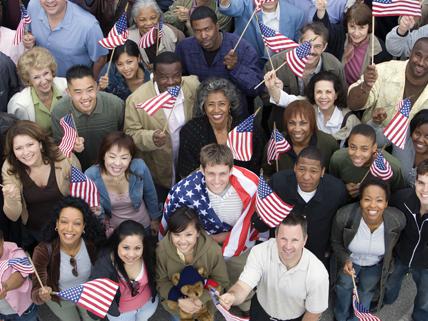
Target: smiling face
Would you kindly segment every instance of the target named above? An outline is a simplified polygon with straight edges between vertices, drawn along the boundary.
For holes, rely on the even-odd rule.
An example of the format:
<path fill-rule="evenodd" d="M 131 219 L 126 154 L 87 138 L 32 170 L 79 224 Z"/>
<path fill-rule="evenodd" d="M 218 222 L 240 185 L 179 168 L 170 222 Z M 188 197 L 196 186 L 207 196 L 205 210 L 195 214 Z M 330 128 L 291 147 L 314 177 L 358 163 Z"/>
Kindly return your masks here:
<path fill-rule="evenodd" d="M 361 43 L 367 38 L 369 29 L 369 25 L 367 24 L 363 25 L 359 25 L 352 21 L 351 21 L 347 23 L 348 35 L 354 44 L 357 45 Z"/>
<path fill-rule="evenodd" d="M 361 196 L 360 205 L 362 212 L 362 216 L 365 222 L 369 225 L 376 225 L 383 221 L 383 211 L 387 208 L 388 204 L 387 197 L 384 189 L 379 186 L 375 185 L 368 185 L 363 191 Z"/>
<path fill-rule="evenodd" d="M 323 111 L 330 111 L 334 109 L 336 98 L 337 100 L 337 94 L 334 88 L 334 84 L 332 81 L 324 80 L 320 80 L 315 83 L 314 90 L 314 99 L 317 106 Z"/>
<path fill-rule="evenodd" d="M 300 225 L 288 225 L 280 224 L 277 231 L 276 240 L 278 252 L 281 262 L 288 267 L 295 266 L 299 261 L 302 255 L 303 250 L 308 236 L 304 236 L 302 228 Z"/>
<path fill-rule="evenodd" d="M 321 55 L 324 51 L 326 48 L 327 44 L 321 36 L 317 35 L 311 30 L 307 30 L 303 35 L 301 39 L 302 43 L 306 41 L 311 41 L 311 51 L 307 58 L 306 66 L 309 67 L 315 67 L 319 62 Z"/>
<path fill-rule="evenodd" d="M 72 79 L 68 84 L 67 91 L 72 101 L 74 107 L 81 112 L 88 115 L 92 113 L 96 106 L 97 84 L 93 77 L 85 76 L 86 77 Z"/>
<path fill-rule="evenodd" d="M 421 208 L 424 212 L 423 215 L 428 209 L 428 174 L 423 174 L 425 175 L 418 175 L 416 179 L 415 186 L 415 192 L 421 204 Z"/>
<path fill-rule="evenodd" d="M 130 80 L 136 78 L 139 68 L 139 61 L 140 61 L 139 57 L 131 56 L 124 52 L 118 58 L 115 64 L 119 72 L 126 80 Z"/>
<path fill-rule="evenodd" d="M 125 174 L 126 170 L 128 169 L 132 159 L 131 154 L 129 150 L 124 148 L 120 148 L 118 145 L 114 145 L 104 154 L 104 163 L 106 170 L 107 174 L 113 177 L 119 177 Z"/>
<path fill-rule="evenodd" d="M 38 96 L 43 96 L 51 93 L 52 91 L 53 77 L 54 79 L 52 72 L 49 68 L 37 69 L 32 68 L 29 72 L 29 80 L 30 86 L 32 86 L 35 90 Z"/>
<path fill-rule="evenodd" d="M 182 80 L 182 70 L 180 62 L 176 62 L 170 64 L 162 63 L 158 64 L 153 74 L 153 80 L 157 83 L 158 87 L 160 93 L 164 92 L 169 88 L 167 87 L 172 87 L 180 85 Z"/>
<path fill-rule="evenodd" d="M 409 72 L 412 77 L 416 79 L 426 78 L 428 75 L 428 40 L 423 40 L 416 43 L 411 52 L 406 72 Z"/>
<path fill-rule="evenodd" d="M 375 142 L 369 137 L 359 134 L 355 134 L 350 136 L 348 143 L 348 154 L 354 166 L 359 167 L 370 166 L 373 160 L 375 154 L 377 150 L 377 146 Z"/>
<path fill-rule="evenodd" d="M 140 34 L 144 34 L 148 32 L 152 27 L 156 26 L 159 21 L 160 16 L 158 12 L 152 8 L 150 7 L 146 7 L 141 9 L 139 13 L 135 18 L 134 20 L 136 25 L 139 30 Z"/>
<path fill-rule="evenodd" d="M 287 132 L 293 144 L 297 144 L 305 146 L 309 143 L 312 133 L 310 128 L 310 124 L 309 120 L 305 118 L 302 114 L 294 114 L 289 119 L 286 124 L 287 128 Z"/>
<path fill-rule="evenodd" d="M 41 149 L 42 151 L 42 144 L 35 139 L 27 135 L 16 135 L 13 140 L 13 150 L 14 154 L 18 161 L 19 161 L 27 167 L 31 167 L 40 165 L 43 161 L 42 154 Z"/>
<path fill-rule="evenodd" d="M 84 218 L 82 212 L 78 209 L 71 207 L 66 207 L 61 210 L 58 218 L 56 223 L 56 227 L 59 237 L 61 244 L 71 248 L 78 246 L 85 227 Z"/>
<path fill-rule="evenodd" d="M 201 167 L 201 170 L 204 175 L 207 188 L 213 193 L 218 195 L 222 193 L 226 189 L 229 184 L 230 177 L 232 169 L 227 165 L 220 165 L 222 164 L 212 165 L 209 164 L 204 168 Z"/>
<path fill-rule="evenodd" d="M 173 244 L 182 254 L 187 255 L 192 254 L 198 238 L 199 237 L 199 233 L 194 223 L 189 223 L 189 225 L 182 232 L 176 233 L 171 233 L 171 240 Z"/>
<path fill-rule="evenodd" d="M 143 253 L 143 238 L 139 235 L 129 235 L 124 238 L 119 244 L 117 249 L 118 255 L 125 265 L 132 265 L 135 263 L 139 263 L 142 257 Z"/>
<path fill-rule="evenodd" d="M 411 136 L 415 150 L 416 154 L 428 154 L 428 123 L 424 123 L 416 128 L 413 132 Z"/>
<path fill-rule="evenodd" d="M 205 112 L 209 120 L 212 125 L 224 126 L 226 127 L 228 120 L 230 109 L 230 101 L 225 95 L 223 91 L 215 91 L 209 93 L 205 101 L 204 106 Z"/>
<path fill-rule="evenodd" d="M 48 17 L 60 15 L 64 14 L 66 9 L 67 4 L 67 0 L 40 0 L 40 4 L 46 13 Z"/>

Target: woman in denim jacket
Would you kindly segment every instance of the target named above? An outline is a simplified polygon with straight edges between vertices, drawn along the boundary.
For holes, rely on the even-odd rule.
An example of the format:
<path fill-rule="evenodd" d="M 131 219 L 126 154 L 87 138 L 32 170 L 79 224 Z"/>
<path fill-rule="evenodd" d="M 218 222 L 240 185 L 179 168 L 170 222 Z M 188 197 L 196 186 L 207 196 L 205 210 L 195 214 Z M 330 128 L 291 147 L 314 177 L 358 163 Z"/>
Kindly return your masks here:
<path fill-rule="evenodd" d="M 135 159 L 136 147 L 131 137 L 122 132 L 113 132 L 104 137 L 99 150 L 98 164 L 90 167 L 85 173 L 96 185 L 100 194 L 101 208 L 95 210 L 101 212 L 105 225 L 107 235 L 122 222 L 129 219 L 136 221 L 142 224 L 147 230 L 151 229 L 154 233 L 157 233 L 161 216 L 155 188 L 148 168 L 142 159 Z"/>

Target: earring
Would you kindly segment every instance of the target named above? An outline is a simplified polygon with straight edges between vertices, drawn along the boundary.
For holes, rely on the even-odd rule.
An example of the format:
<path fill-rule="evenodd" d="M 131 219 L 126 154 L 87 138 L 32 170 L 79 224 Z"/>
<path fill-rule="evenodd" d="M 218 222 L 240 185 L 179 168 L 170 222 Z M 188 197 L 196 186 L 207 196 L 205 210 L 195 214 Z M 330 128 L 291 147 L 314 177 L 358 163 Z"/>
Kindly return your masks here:
<path fill-rule="evenodd" d="M 58 229 L 59 228 L 55 227 L 55 231 L 58 231 Z"/>
<path fill-rule="evenodd" d="M 85 234 L 85 230 L 83 230 L 82 234 Z"/>

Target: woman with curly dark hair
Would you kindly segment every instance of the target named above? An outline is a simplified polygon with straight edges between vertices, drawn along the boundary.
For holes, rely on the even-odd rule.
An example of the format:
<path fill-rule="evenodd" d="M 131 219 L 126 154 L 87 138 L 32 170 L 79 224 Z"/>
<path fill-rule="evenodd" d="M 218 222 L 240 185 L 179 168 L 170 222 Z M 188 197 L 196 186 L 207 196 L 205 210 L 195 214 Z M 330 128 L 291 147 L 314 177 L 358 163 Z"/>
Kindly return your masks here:
<path fill-rule="evenodd" d="M 71 165 L 80 167 L 78 160 L 74 157 L 69 159 L 63 156 L 51 137 L 37 124 L 31 121 L 22 120 L 18 122 L 7 131 L 5 147 L 4 151 L 6 158 L 2 168 L 4 204 L 4 212 L 9 219 L 13 221 L 20 219 L 25 226 L 25 233 L 23 233 L 23 247 L 31 252 L 34 247 L 41 239 L 41 232 L 44 226 L 50 219 L 53 208 L 64 196 L 69 195 Z"/>
<path fill-rule="evenodd" d="M 61 300 L 56 296 L 52 296 L 53 291 L 57 292 L 86 282 L 89 278 L 92 266 L 95 262 L 97 257 L 97 249 L 105 240 L 103 228 L 86 203 L 82 199 L 67 196 L 60 202 L 58 207 L 54 210 L 52 219 L 44 229 L 43 240 L 34 250 L 33 257 L 34 265 L 45 287 L 41 287 L 37 279 L 33 278 L 32 301 L 39 305 L 45 303 L 58 318 L 69 321 L 92 320 L 85 310 L 68 301 Z"/>
<path fill-rule="evenodd" d="M 146 234 L 144 226 L 141 224 L 132 220 L 125 220 L 114 231 L 108 241 L 106 251 L 100 256 L 92 270 L 91 279 L 100 278 L 108 278 L 119 283 L 119 292 L 108 312 L 108 319 L 111 321 L 131 320 L 136 321 L 141 321 L 148 320 L 155 312 L 159 301 L 155 285 L 155 257 L 154 253 L 155 245 L 154 239 Z"/>

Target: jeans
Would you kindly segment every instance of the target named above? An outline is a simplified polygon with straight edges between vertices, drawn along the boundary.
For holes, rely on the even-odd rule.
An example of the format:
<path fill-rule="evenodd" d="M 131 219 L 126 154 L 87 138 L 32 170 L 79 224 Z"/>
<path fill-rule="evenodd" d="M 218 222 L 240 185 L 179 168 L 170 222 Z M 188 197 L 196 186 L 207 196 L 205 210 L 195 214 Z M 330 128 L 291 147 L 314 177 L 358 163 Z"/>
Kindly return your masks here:
<path fill-rule="evenodd" d="M 372 266 L 360 266 L 356 264 L 352 264 L 356 275 L 356 280 L 358 291 L 359 301 L 365 308 L 369 309 L 373 297 L 381 277 L 383 261 L 382 261 L 377 264 Z M 358 321 L 358 318 L 354 314 L 352 305 L 353 285 L 352 278 L 348 275 L 344 274 L 344 272 L 339 272 L 338 279 L 335 289 L 336 293 L 336 298 L 334 308 L 334 314 L 337 321 Z"/>
<path fill-rule="evenodd" d="M 120 314 L 120 316 L 116 317 L 108 315 L 108 319 L 111 321 L 145 321 L 149 319 L 156 311 L 158 304 L 159 300 L 157 296 L 155 302 L 150 301 L 153 300 L 150 298 L 148 302 L 147 302 L 141 307 L 135 310 L 130 311 L 126 312 Z"/>
<path fill-rule="evenodd" d="M 37 309 L 38 311 L 37 305 L 33 304 L 20 316 L 18 314 L 4 315 L 0 313 L 0 319 L 4 320 L 5 321 L 36 321 L 38 320 L 37 315 Z"/>
<path fill-rule="evenodd" d="M 420 268 L 409 268 L 397 259 L 395 260 L 395 268 L 393 272 L 389 277 L 386 289 L 384 301 L 385 304 L 392 304 L 398 297 L 400 290 L 402 281 L 406 273 L 411 273 L 413 279 L 416 284 L 417 292 L 414 303 L 412 318 L 415 321 L 428 321 L 428 269 Z"/>

